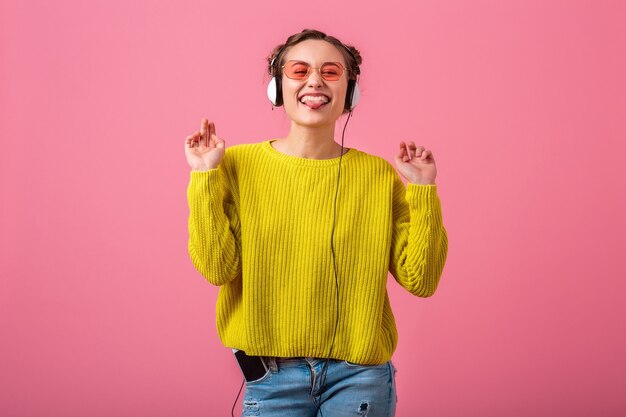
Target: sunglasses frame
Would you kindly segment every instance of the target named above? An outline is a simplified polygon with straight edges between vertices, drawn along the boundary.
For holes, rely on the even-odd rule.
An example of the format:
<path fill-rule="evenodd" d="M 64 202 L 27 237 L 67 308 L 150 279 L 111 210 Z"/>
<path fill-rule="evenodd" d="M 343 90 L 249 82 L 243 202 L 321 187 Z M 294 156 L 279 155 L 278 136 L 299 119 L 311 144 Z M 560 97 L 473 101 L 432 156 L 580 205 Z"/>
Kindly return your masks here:
<path fill-rule="evenodd" d="M 298 60 L 290 60 L 280 67 L 280 68 L 283 73 L 287 78 L 300 81 L 307 80 L 309 77 L 313 69 L 315 69 L 319 71 L 321 77 L 326 81 L 339 81 L 343 75 L 348 71 L 340 62 L 325 62 L 319 67 L 314 67 L 308 63 L 304 61 Z M 294 62 L 306 64 L 308 68 L 307 74 L 302 78 L 293 78 L 287 75 L 284 70 L 284 67 L 288 65 L 289 62 Z M 322 73 L 321 68 L 328 64 L 332 64 L 336 65 L 341 68 L 342 72 L 337 80 L 327 80 Z"/>

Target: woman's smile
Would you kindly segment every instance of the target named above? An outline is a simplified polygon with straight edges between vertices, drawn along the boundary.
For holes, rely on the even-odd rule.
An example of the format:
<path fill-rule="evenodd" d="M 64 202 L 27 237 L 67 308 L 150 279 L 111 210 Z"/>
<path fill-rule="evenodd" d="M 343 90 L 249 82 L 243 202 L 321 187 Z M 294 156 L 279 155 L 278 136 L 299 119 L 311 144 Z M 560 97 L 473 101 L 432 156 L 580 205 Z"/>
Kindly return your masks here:
<path fill-rule="evenodd" d="M 330 98 L 327 95 L 319 93 L 305 93 L 298 99 L 299 103 L 304 105 L 310 109 L 314 110 L 319 108 L 325 105 L 330 102 Z"/>

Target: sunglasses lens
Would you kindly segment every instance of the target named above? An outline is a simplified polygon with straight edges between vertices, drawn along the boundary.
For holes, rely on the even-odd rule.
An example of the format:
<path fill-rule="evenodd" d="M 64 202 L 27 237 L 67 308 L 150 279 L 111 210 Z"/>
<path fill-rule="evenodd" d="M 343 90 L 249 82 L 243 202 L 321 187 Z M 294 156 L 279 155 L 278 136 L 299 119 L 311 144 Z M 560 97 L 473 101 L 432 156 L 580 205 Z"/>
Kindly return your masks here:
<path fill-rule="evenodd" d="M 342 68 L 336 64 L 332 63 L 328 63 L 321 66 L 321 71 L 322 77 L 326 80 L 330 81 L 334 81 L 339 80 L 343 72 Z"/>
<path fill-rule="evenodd" d="M 301 80 L 307 77 L 309 69 L 309 65 L 305 63 L 299 62 L 294 62 L 290 61 L 285 65 L 284 70 L 286 76 L 292 79 Z"/>
<path fill-rule="evenodd" d="M 289 61 L 284 67 L 284 73 L 289 78 L 297 80 L 302 80 L 307 78 L 310 70 L 310 65 L 304 62 L 294 61 Z M 321 66 L 320 72 L 323 78 L 328 81 L 338 81 L 343 73 L 343 68 L 339 65 L 335 63 L 327 63 Z"/>

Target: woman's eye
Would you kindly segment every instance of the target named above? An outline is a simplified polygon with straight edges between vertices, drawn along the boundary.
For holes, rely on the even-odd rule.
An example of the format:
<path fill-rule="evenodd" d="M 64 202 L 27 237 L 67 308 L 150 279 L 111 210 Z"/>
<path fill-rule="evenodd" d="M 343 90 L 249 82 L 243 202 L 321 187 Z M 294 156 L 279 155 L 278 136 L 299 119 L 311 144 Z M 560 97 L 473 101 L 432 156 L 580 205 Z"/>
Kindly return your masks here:
<path fill-rule="evenodd" d="M 336 75 L 340 74 L 339 68 L 336 65 L 330 64 L 323 66 L 322 70 L 324 74 L 332 75 Z"/>

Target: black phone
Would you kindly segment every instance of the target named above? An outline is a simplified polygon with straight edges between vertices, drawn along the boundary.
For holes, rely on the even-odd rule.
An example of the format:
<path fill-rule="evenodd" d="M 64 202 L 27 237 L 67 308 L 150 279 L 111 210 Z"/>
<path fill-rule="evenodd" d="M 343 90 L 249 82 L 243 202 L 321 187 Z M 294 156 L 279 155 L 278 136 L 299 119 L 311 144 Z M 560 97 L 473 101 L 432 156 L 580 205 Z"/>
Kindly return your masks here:
<path fill-rule="evenodd" d="M 268 369 L 267 365 L 263 357 L 259 356 L 253 356 L 247 355 L 243 350 L 238 350 L 234 352 L 237 361 L 242 371 L 244 378 L 247 382 L 254 381 L 260 379 L 267 373 Z"/>

